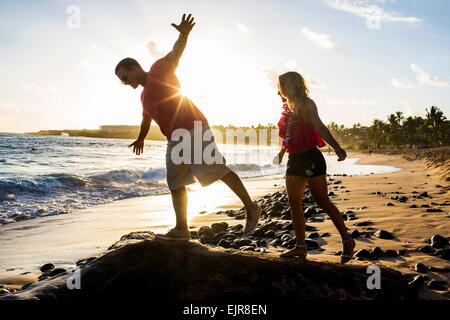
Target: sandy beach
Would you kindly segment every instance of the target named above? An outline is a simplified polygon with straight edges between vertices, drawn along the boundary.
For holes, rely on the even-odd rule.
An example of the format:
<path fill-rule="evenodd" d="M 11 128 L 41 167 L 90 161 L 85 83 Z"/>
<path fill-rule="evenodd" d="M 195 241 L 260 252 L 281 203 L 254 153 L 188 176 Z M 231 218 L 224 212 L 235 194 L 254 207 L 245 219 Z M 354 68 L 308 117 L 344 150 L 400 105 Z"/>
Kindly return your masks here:
<path fill-rule="evenodd" d="M 369 249 L 377 246 L 384 250 L 404 250 L 399 257 L 383 257 L 376 260 L 363 260 L 356 258 L 348 263 L 363 265 L 375 264 L 389 267 L 412 276 L 422 274 L 426 280 L 441 280 L 447 283 L 446 290 L 421 289 L 421 297 L 428 299 L 446 299 L 450 298 L 448 286 L 450 261 L 416 250 L 430 243 L 430 238 L 437 234 L 447 238 L 450 229 L 449 200 L 448 194 L 449 186 L 436 169 L 427 168 L 425 160 L 409 161 L 399 156 L 352 153 L 348 157 L 359 158 L 359 164 L 388 165 L 403 169 L 393 173 L 330 177 L 329 192 L 336 194 L 330 198 L 344 214 L 353 211 L 356 220 L 345 221 L 350 232 L 371 230 L 357 224 L 367 222 L 373 230 L 385 230 L 393 235 L 394 239 L 381 239 L 377 237 L 356 237 L 356 250 Z M 6 288 L 19 288 L 25 283 L 33 282 L 40 273 L 39 267 L 51 261 L 56 267 L 69 268 L 78 260 L 101 254 L 124 234 L 134 231 L 163 231 L 173 224 L 170 197 L 166 195 L 152 197 L 151 203 L 147 197 L 124 200 L 83 210 L 75 214 L 40 218 L 38 223 L 30 220 L 2 226 L 0 230 L 0 242 L 8 244 L 0 249 L 0 283 Z M 239 209 L 242 203 L 222 184 L 215 184 L 198 192 L 192 192 L 189 197 L 190 227 L 192 232 L 215 222 L 226 221 L 230 227 L 244 222 L 222 214 L 206 214 L 229 209 Z M 312 250 L 308 252 L 308 260 L 338 262 L 340 258 L 334 254 L 342 249 L 339 236 L 330 219 L 326 219 L 322 222 L 307 222 L 307 224 L 316 227 L 319 234 L 329 233 L 331 236 L 315 239 L 323 250 Z M 252 196 L 256 199 L 270 193 L 283 190 L 284 182 L 281 176 L 245 179 L 244 183 Z M 437 269 L 423 273 L 415 272 L 414 267 L 418 262 Z M 266 251 L 276 253 L 286 249 L 281 247 L 267 246 Z M 198 191 L 199 185 L 193 185 L 192 190 Z M 425 191 L 428 196 L 417 196 Z M 154 222 L 149 225 L 149 214 Z M 399 200 L 403 195 L 407 199 Z M 20 230 L 22 237 L 17 236 Z M 448 272 L 442 272 L 446 267 Z"/>

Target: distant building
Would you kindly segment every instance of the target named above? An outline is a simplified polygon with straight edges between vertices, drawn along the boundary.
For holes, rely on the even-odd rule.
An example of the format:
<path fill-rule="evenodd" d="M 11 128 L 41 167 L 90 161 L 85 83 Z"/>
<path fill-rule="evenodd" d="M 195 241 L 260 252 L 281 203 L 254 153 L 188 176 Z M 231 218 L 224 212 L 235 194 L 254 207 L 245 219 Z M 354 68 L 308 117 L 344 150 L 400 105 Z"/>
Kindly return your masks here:
<path fill-rule="evenodd" d="M 101 133 L 114 134 L 123 134 L 139 132 L 140 128 L 140 126 L 122 125 L 104 125 L 100 126 L 100 131 Z"/>

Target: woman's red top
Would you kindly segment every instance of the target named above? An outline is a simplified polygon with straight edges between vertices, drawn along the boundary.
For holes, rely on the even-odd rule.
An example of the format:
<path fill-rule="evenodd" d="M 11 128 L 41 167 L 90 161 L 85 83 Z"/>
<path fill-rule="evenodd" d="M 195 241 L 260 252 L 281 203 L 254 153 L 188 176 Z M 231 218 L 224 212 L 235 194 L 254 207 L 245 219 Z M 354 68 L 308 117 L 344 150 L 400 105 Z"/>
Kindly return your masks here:
<path fill-rule="evenodd" d="M 279 136 L 283 139 L 282 144 L 288 153 L 293 151 L 310 149 L 316 147 L 321 147 L 325 146 L 325 143 L 321 137 L 317 132 L 312 124 L 302 119 L 298 121 L 294 128 L 292 132 L 292 136 L 289 135 L 289 125 L 293 114 L 286 103 L 284 103 L 283 108 L 282 116 L 278 122 L 279 132 Z"/>

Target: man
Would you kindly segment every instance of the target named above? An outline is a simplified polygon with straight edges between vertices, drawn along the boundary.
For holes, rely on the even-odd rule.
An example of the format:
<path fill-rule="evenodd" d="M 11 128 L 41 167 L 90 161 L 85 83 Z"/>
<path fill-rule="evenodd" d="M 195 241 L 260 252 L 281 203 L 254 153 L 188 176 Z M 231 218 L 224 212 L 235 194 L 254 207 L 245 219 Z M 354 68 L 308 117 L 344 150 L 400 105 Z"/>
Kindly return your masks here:
<path fill-rule="evenodd" d="M 202 158 L 200 163 L 189 161 L 178 162 L 173 159 L 173 151 L 179 142 L 172 140 L 172 133 L 177 130 L 184 129 L 191 134 L 195 131 L 194 122 L 201 124 L 202 129 L 209 130 L 208 121 L 199 109 L 187 98 L 180 94 L 180 84 L 175 74 L 180 58 L 185 48 L 188 36 L 194 25 L 191 13 L 186 17 L 184 13 L 180 25 L 172 24 L 180 34 L 171 52 L 154 63 L 148 73 L 144 71 L 136 60 L 130 58 L 126 58 L 119 62 L 114 72 L 124 85 L 129 85 L 135 89 L 140 85 L 144 88 L 141 95 L 141 100 L 143 108 L 143 117 L 139 137 L 130 146 L 137 155 L 142 154 L 144 147 L 144 140 L 148 133 L 152 119 L 157 123 L 168 141 L 166 156 L 167 181 L 171 194 L 176 217 L 176 226 L 165 234 L 156 234 L 157 238 L 169 240 L 190 240 L 190 235 L 187 224 L 187 194 L 185 185 L 195 182 L 195 178 L 204 186 L 220 179 L 242 200 L 247 212 L 247 218 L 244 234 L 251 234 L 257 226 L 261 212 L 261 207 L 256 203 L 252 201 L 238 175 L 230 169 L 223 162 L 209 164 L 205 163 L 202 151 Z M 203 150 L 207 145 L 201 142 L 200 146 Z M 194 143 L 192 140 L 188 143 L 193 147 Z"/>

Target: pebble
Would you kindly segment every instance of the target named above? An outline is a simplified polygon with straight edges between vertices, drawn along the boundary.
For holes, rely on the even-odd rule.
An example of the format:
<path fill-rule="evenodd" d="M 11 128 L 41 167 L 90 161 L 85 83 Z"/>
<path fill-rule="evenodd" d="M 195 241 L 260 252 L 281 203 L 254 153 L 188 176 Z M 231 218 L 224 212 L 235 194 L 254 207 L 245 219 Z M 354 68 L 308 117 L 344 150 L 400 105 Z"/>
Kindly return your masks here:
<path fill-rule="evenodd" d="M 40 270 L 42 273 L 47 272 L 54 269 L 54 265 L 51 263 L 47 263 L 40 267 Z"/>
<path fill-rule="evenodd" d="M 449 241 L 444 237 L 438 234 L 431 236 L 431 241 L 432 245 L 434 243 L 443 243 L 444 246 L 449 245 Z"/>
<path fill-rule="evenodd" d="M 394 236 L 390 233 L 387 231 L 383 230 L 379 230 L 375 232 L 374 235 L 375 236 L 381 239 L 394 239 Z"/>
<path fill-rule="evenodd" d="M 198 234 L 201 240 L 202 235 L 203 236 L 207 236 L 209 238 L 213 236 L 214 235 L 214 231 L 208 226 L 203 226 L 198 230 Z"/>
<path fill-rule="evenodd" d="M 429 245 L 425 245 L 427 246 L 423 246 L 417 249 L 419 252 L 428 253 L 435 253 L 436 250 L 432 247 Z"/>
<path fill-rule="evenodd" d="M 394 206 L 394 204 L 390 202 L 385 205 L 387 206 Z"/>
<path fill-rule="evenodd" d="M 370 257 L 374 259 L 378 259 L 383 256 L 383 250 L 379 247 L 375 247 L 371 249 L 370 253 Z"/>
<path fill-rule="evenodd" d="M 229 241 L 225 239 L 221 239 L 218 243 L 218 246 L 220 246 L 224 248 L 230 248 L 231 246 L 231 245 L 230 241 Z"/>
<path fill-rule="evenodd" d="M 359 231 L 356 229 L 354 230 L 350 233 L 351 238 L 352 237 L 353 238 L 357 238 L 361 235 Z"/>
<path fill-rule="evenodd" d="M 306 244 L 309 250 L 310 249 L 315 249 L 320 247 L 320 246 L 316 241 L 308 239 L 305 239 Z"/>
<path fill-rule="evenodd" d="M 423 264 L 421 263 L 417 263 L 414 268 L 415 271 L 421 273 L 426 273 L 428 272 L 428 268 Z"/>
<path fill-rule="evenodd" d="M 312 239 L 317 238 L 321 237 L 320 236 L 319 233 L 315 232 L 313 232 L 309 234 L 308 233 L 307 237 Z"/>
<path fill-rule="evenodd" d="M 443 210 L 438 208 L 430 208 L 426 209 L 426 212 L 443 212 Z"/>
<path fill-rule="evenodd" d="M 370 254 L 368 250 L 365 249 L 361 249 L 359 250 L 354 254 L 356 257 L 365 258 L 369 258 L 370 256 Z"/>
<path fill-rule="evenodd" d="M 399 252 L 395 250 L 389 249 L 388 249 L 384 251 L 383 256 L 386 257 L 397 257 L 399 256 Z"/>

